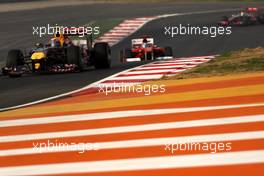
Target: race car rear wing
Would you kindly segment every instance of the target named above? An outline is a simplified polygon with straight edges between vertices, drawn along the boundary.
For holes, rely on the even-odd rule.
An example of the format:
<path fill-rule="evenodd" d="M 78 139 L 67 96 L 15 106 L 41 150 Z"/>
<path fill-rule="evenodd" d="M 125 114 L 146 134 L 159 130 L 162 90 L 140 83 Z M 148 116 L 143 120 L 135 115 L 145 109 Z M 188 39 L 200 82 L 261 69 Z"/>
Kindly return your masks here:
<path fill-rule="evenodd" d="M 258 8 L 254 7 L 250 7 L 246 8 L 246 11 L 249 12 L 257 12 L 258 10 Z"/>
<path fill-rule="evenodd" d="M 85 36 L 86 40 L 86 43 L 85 40 L 76 40 L 72 41 L 75 42 L 75 45 L 82 45 L 86 44 L 88 49 L 91 49 L 93 44 L 93 37 L 92 33 L 88 33 L 88 31 L 83 28 L 63 28 L 63 34 L 67 36 Z"/>
<path fill-rule="evenodd" d="M 141 38 L 138 38 L 140 39 L 132 39 L 131 43 L 132 45 L 132 47 L 136 45 L 142 45 L 143 44 L 143 40 L 145 39 Z M 154 44 L 154 39 L 152 38 L 144 38 L 146 39 L 148 44 Z"/>

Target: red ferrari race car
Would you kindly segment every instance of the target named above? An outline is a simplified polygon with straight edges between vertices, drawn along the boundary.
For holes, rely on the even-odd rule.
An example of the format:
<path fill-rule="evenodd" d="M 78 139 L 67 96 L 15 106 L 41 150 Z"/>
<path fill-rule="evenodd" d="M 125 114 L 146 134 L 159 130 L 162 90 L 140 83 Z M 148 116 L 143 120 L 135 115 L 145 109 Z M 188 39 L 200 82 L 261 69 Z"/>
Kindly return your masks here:
<path fill-rule="evenodd" d="M 171 47 L 158 47 L 158 46 L 154 44 L 154 39 L 148 36 L 140 36 L 142 37 L 136 39 L 132 39 L 131 44 L 131 48 L 123 50 L 120 53 L 120 59 L 122 63 L 129 62 L 143 61 L 147 60 L 164 59 L 169 59 L 173 58 L 173 52 Z"/>
<path fill-rule="evenodd" d="M 222 19 L 218 24 L 222 26 L 245 26 L 257 24 L 264 24 L 264 10 L 261 8 L 249 7 L 251 8 L 246 8 L 246 9 L 238 13 L 233 15 L 230 17 L 224 16 Z"/>

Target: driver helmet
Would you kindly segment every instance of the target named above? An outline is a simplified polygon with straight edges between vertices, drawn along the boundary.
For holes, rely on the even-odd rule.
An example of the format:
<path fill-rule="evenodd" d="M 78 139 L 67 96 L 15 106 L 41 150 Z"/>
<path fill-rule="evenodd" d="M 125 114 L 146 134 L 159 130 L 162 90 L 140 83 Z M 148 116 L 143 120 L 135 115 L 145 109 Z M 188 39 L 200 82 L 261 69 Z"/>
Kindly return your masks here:
<path fill-rule="evenodd" d="M 147 42 L 148 44 L 147 38 L 144 38 L 143 40 L 142 47 L 145 48 L 147 47 Z"/>
<path fill-rule="evenodd" d="M 41 43 L 37 43 L 35 44 L 36 48 L 43 48 L 45 46 Z"/>
<path fill-rule="evenodd" d="M 64 35 L 61 33 L 57 31 L 54 33 L 54 36 L 51 41 L 52 41 L 55 46 L 59 46 L 58 45 L 62 47 L 64 44 Z"/>

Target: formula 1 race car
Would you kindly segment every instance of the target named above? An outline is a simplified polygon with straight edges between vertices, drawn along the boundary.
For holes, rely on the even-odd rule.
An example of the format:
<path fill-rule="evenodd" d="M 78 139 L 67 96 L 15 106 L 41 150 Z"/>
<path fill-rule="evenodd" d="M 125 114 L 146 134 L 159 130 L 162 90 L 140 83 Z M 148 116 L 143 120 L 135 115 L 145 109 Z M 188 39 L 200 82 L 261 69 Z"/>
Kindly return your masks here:
<path fill-rule="evenodd" d="M 264 10 L 259 8 L 255 8 L 249 7 L 251 8 L 246 8 L 246 9 L 242 11 L 237 14 L 235 14 L 230 17 L 224 16 L 222 19 L 218 24 L 222 26 L 244 26 L 258 24 L 264 24 Z"/>
<path fill-rule="evenodd" d="M 173 52 L 171 47 L 165 47 L 163 48 L 158 46 L 154 44 L 154 39 L 148 36 L 142 36 L 136 39 L 132 39 L 131 44 L 132 42 L 132 44 L 131 48 L 120 51 L 120 60 L 122 63 L 129 62 L 143 61 L 147 60 L 164 59 L 169 59 L 173 58 Z"/>
<path fill-rule="evenodd" d="M 64 27 L 64 31 L 59 31 L 54 34 L 54 36 L 48 44 L 44 45 L 38 42 L 35 47 L 24 53 L 20 50 L 16 49 L 9 50 L 6 62 L 6 66 L 2 68 L 2 72 L 4 75 L 8 75 L 12 77 L 18 77 L 25 73 L 58 73 L 73 72 L 82 71 L 91 66 L 93 66 L 97 69 L 110 68 L 111 62 L 111 57 L 110 59 L 111 52 L 108 43 L 104 42 L 100 42 L 93 44 L 92 37 L 91 35 L 86 34 L 86 40 L 72 40 L 71 36 L 75 36 L 75 38 L 80 35 L 80 30 L 77 28 L 74 29 L 72 28 L 65 29 Z M 73 30 L 77 31 L 79 32 L 70 32 Z"/>

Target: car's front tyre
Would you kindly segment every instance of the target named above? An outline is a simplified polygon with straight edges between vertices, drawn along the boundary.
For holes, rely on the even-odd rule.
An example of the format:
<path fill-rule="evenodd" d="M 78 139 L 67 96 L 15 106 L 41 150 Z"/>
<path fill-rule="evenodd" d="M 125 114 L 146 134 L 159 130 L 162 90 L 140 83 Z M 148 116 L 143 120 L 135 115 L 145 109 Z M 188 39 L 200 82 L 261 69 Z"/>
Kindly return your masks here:
<path fill-rule="evenodd" d="M 8 53 L 6 64 L 6 67 L 10 68 L 12 67 L 23 66 L 24 64 L 24 58 L 23 54 L 21 50 L 13 49 L 14 50 L 10 50 Z"/>
<path fill-rule="evenodd" d="M 101 69 L 110 68 L 111 64 L 111 56 L 110 45 L 109 47 L 108 43 L 104 42 L 99 42 L 101 43 L 95 43 L 94 46 L 94 65 L 96 69 Z"/>
<path fill-rule="evenodd" d="M 80 48 L 77 46 L 72 45 L 72 47 L 71 45 L 68 49 L 67 47 L 67 64 L 73 64 L 77 66 L 79 71 L 83 71 L 84 69 L 84 64 L 82 60 L 80 52 Z"/>

